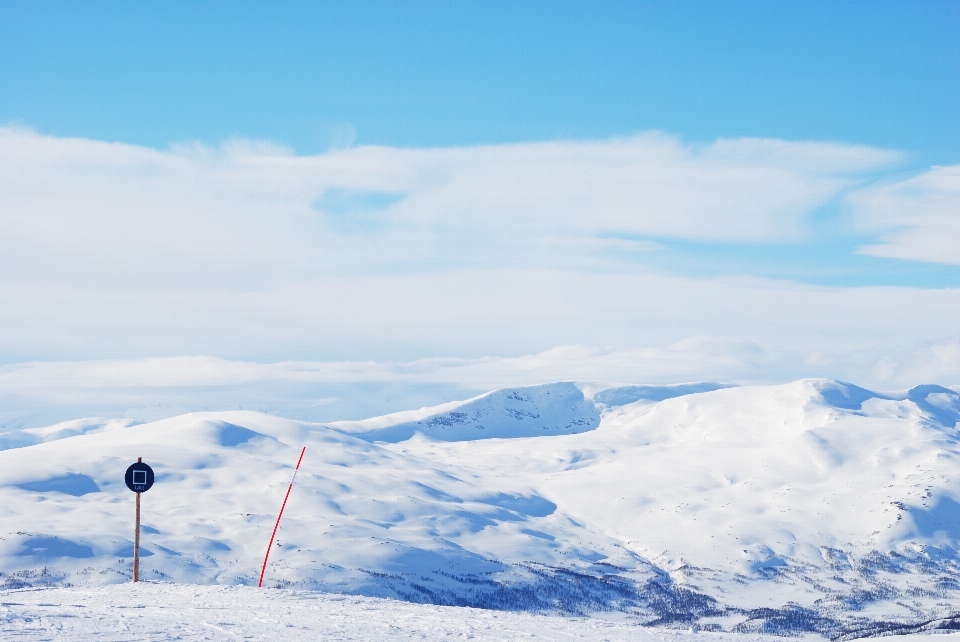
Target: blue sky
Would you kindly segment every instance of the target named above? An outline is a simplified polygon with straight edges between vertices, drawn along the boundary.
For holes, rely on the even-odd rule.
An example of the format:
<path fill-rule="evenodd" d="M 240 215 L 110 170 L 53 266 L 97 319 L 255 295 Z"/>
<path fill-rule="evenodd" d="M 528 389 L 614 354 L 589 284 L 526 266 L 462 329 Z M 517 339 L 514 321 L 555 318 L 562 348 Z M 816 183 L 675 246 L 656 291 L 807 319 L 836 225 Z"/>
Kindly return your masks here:
<path fill-rule="evenodd" d="M 432 386 L 458 381 L 472 390 L 512 382 L 588 377 L 644 382 L 716 378 L 740 382 L 829 375 L 889 386 L 918 382 L 960 383 L 960 5 L 955 2 L 15 2 L 0 0 L 0 295 L 0 363 L 164 359 L 196 354 L 225 362 L 414 363 L 431 358 Z M 444 365 L 447 359 L 507 359 L 469 383 Z M 364 382 L 405 381 L 408 369 L 390 367 L 362 377 Z"/>
<path fill-rule="evenodd" d="M 343 140 L 339 126 L 355 130 L 355 143 L 418 147 L 606 137 L 660 129 L 696 143 L 743 136 L 847 142 L 908 151 L 917 165 L 955 163 L 960 155 L 960 35 L 960 7 L 954 2 L 348 2 L 3 2 L 0 41 L 4 71 L 0 79 L 0 120 L 24 123 L 47 134 L 127 142 L 161 148 L 186 139 L 217 143 L 230 137 L 266 139 L 289 145 L 301 153 L 316 153 Z"/>
<path fill-rule="evenodd" d="M 904 151 L 907 157 L 889 173 L 955 163 L 960 159 L 960 7 L 951 2 L 553 2 L 377 3 L 3 2 L 0 26 L 0 123 L 25 125 L 45 134 L 118 141 L 162 149 L 189 140 L 216 145 L 231 138 L 268 139 L 308 155 L 347 145 L 427 147 L 612 137 L 659 129 L 691 143 L 743 137 L 843 142 Z M 932 264 L 901 264 L 852 254 L 863 239 L 832 223 L 842 212 L 826 206 L 800 248 L 792 245 L 769 252 L 735 244 L 692 249 L 678 244 L 660 265 L 671 270 L 743 272 L 829 284 L 904 284 L 939 287 L 960 284 L 960 269 Z"/>

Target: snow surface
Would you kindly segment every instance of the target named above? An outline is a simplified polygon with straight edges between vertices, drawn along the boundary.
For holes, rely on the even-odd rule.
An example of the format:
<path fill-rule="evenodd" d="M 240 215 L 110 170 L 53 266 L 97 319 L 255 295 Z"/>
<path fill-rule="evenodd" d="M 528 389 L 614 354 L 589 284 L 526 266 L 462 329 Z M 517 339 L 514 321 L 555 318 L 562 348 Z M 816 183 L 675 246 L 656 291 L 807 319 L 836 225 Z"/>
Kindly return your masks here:
<path fill-rule="evenodd" d="M 771 642 L 768 636 L 643 628 L 633 624 L 590 618 L 552 617 L 469 608 L 414 604 L 392 600 L 328 594 L 312 591 L 144 583 L 94 588 L 58 588 L 0 591 L 0 637 L 6 640 L 137 640 L 324 640 L 381 642 L 385 640 L 504 640 L 565 641 L 580 640 L 650 642 Z M 933 642 L 958 642 L 960 634 L 939 635 Z M 906 635 L 898 642 L 918 642 L 919 635 Z M 932 642 L 927 635 L 922 642 Z"/>
<path fill-rule="evenodd" d="M 618 387 L 565 383 L 498 391 L 467 401 L 364 421 L 318 425 L 249 412 L 197 413 L 141 425 L 98 419 L 5 434 L 0 461 L 0 582 L 9 589 L 72 584 L 78 590 L 130 581 L 133 496 L 122 483 L 123 471 L 138 455 L 155 468 L 156 486 L 143 496 L 142 576 L 151 581 L 255 586 L 267 540 L 302 444 L 308 448 L 275 543 L 267 576 L 268 585 L 459 606 L 581 616 L 639 624 L 743 633 L 818 633 L 834 638 L 960 626 L 960 393 L 928 385 L 896 394 L 880 394 L 832 380 L 804 380 L 785 385 L 732 388 L 711 384 Z M 340 600 L 296 591 L 297 600 Z M 154 583 L 171 596 L 190 589 Z M 242 589 L 224 590 L 202 595 L 243 596 Z M 102 587 L 104 601 L 121 596 Z"/>

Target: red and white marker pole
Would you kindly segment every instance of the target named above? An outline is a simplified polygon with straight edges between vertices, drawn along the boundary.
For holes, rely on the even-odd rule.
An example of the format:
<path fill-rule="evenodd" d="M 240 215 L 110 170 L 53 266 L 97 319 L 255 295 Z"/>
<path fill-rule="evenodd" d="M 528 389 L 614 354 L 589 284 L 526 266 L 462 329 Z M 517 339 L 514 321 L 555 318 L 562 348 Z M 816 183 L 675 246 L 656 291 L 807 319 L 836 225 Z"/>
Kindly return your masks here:
<path fill-rule="evenodd" d="M 293 477 L 289 485 L 270 539 L 263 564 L 259 581 L 258 588 L 262 586 L 268 559 L 281 518 L 288 499 L 305 452 L 305 447 L 303 447 L 295 469 Z"/>

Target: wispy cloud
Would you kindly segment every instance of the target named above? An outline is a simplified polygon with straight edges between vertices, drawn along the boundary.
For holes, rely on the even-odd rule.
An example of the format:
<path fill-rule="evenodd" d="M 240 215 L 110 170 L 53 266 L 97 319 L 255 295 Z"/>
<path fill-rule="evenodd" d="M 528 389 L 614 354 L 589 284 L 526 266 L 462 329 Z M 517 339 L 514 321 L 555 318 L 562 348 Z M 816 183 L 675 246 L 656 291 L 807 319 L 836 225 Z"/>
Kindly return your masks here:
<path fill-rule="evenodd" d="M 593 255 L 618 238 L 626 245 L 656 238 L 743 242 L 781 241 L 802 238 L 809 213 L 852 185 L 861 174 L 898 161 L 899 153 L 856 146 L 764 140 L 723 140 L 708 146 L 691 146 L 657 133 L 603 141 L 555 142 L 444 149 L 351 148 L 304 158 L 269 142 L 232 141 L 217 149 L 185 144 L 168 152 L 88 140 L 51 138 L 23 130 L 1 129 L 0 134 L 0 221 L 4 229 L 0 260 L 5 283 L 81 283 L 85 286 L 225 289 L 353 271 L 392 270 L 398 266 L 517 265 L 541 267 L 566 262 L 573 248 Z M 568 240 L 559 250 L 556 239 Z"/>
<path fill-rule="evenodd" d="M 875 186 L 855 192 L 850 197 L 857 223 L 860 229 L 869 233 L 881 233 L 880 242 L 859 248 L 861 253 L 873 256 L 960 265 L 960 165 L 934 168 L 917 176 L 889 184 Z"/>

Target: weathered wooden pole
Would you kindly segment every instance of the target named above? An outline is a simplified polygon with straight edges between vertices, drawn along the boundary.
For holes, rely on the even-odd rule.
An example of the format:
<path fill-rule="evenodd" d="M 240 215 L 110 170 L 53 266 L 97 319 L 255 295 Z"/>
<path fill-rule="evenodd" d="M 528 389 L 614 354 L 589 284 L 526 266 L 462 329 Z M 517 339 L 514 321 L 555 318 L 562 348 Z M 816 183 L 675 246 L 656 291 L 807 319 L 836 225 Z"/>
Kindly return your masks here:
<path fill-rule="evenodd" d="M 149 490 L 154 482 L 154 473 L 151 467 L 143 462 L 142 457 L 138 457 L 137 462 L 128 467 L 124 477 L 126 486 L 132 491 L 136 493 L 136 508 L 133 574 L 133 583 L 139 582 L 139 565 L 141 493 Z"/>
<path fill-rule="evenodd" d="M 136 583 L 139 579 L 139 554 L 140 532 L 140 504 L 141 492 L 136 492 L 136 508 L 135 531 L 135 542 L 133 568 L 133 582 Z M 142 463 L 142 457 L 138 457 L 138 463 Z"/>

